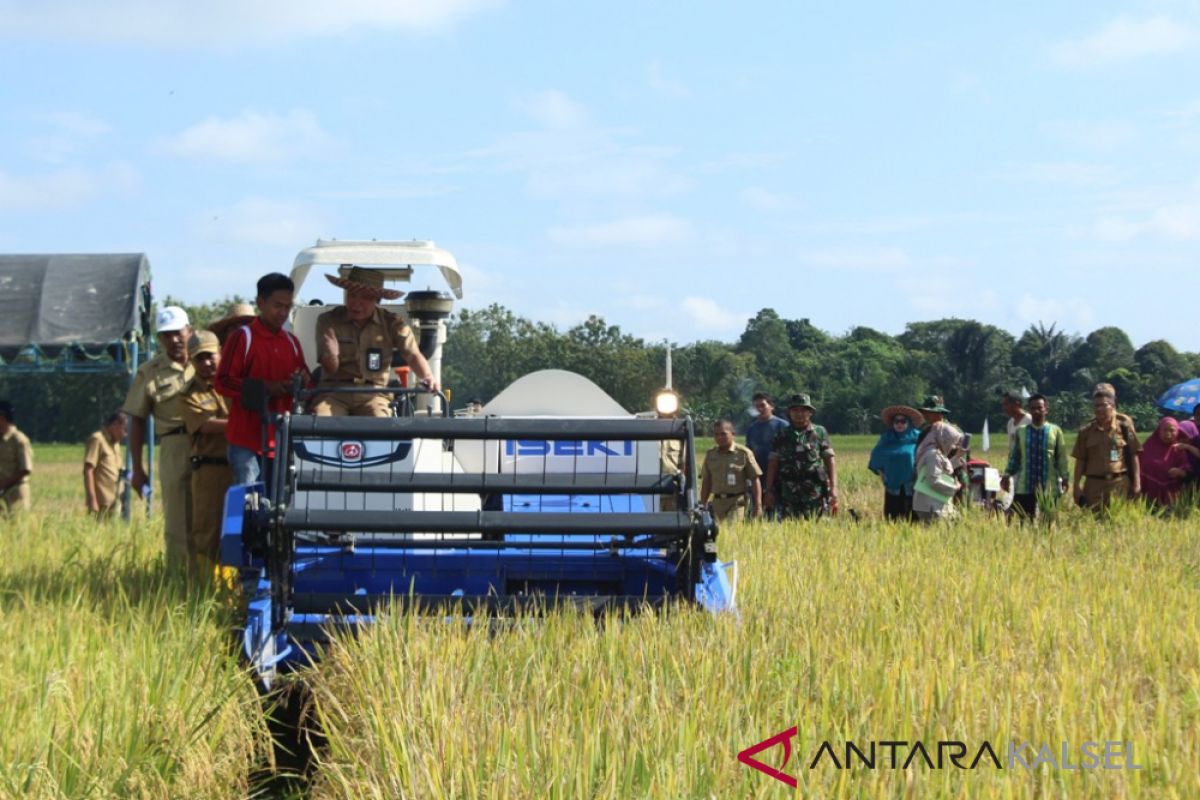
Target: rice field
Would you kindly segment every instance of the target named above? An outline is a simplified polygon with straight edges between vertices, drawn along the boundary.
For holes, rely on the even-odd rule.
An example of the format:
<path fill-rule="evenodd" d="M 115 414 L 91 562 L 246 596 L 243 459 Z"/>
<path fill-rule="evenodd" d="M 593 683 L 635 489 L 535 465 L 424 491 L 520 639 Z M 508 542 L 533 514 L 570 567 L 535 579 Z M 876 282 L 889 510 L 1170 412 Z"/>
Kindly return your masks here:
<path fill-rule="evenodd" d="M 865 468 L 869 439 L 836 436 L 844 504 L 862 515 L 804 524 L 739 526 L 721 533 L 721 557 L 738 562 L 740 617 L 715 618 L 683 608 L 597 623 L 569 613 L 492 628 L 397 615 L 386 617 L 366 635 L 338 642 L 308 678 L 316 715 L 328 736 L 309 790 L 313 798 L 844 797 L 897 798 L 1200 797 L 1200 549 L 1195 518 L 1153 519 L 1127 507 L 1102 523 L 1066 508 L 1050 527 L 1011 527 L 978 513 L 951 527 L 889 526 L 879 521 L 879 488 Z M 246 797 L 270 747 L 258 700 L 229 640 L 233 614 L 226 599 L 163 581 L 154 519 L 100 526 L 83 516 L 78 471 L 81 448 L 38 448 L 34 514 L 3 526 L 5 553 L 0 570 L 0 797 Z M 795 779 L 795 789 L 738 761 L 738 752 L 794 726 L 791 759 L 783 766 L 781 745 L 755 756 Z M 1086 759 L 1085 742 L 1131 743 L 1119 764 L 1141 769 L 1060 769 L 1063 741 L 1074 764 Z M 890 740 L 902 763 L 919 741 L 932 757 L 890 766 L 882 744 L 874 768 L 844 764 L 847 739 L 862 748 Z M 988 742 L 1004 769 L 985 758 L 973 769 L 937 764 L 939 742 L 962 742 L 970 760 Z M 1034 767 L 1042 743 L 1055 753 Z M 1016 743 L 1020 760 L 1010 768 L 1009 748 Z"/>

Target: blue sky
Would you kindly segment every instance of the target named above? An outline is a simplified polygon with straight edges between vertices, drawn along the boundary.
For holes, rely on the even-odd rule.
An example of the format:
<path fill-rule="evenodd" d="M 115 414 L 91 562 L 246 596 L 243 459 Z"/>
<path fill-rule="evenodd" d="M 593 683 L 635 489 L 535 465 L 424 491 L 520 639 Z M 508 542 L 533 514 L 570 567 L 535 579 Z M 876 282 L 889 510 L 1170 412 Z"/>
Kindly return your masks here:
<path fill-rule="evenodd" d="M 453 251 L 463 266 L 467 307 L 499 302 L 530 318 L 568 325 L 595 313 L 637 335 L 675 340 L 734 339 L 754 311 L 767 306 L 838 333 L 863 323 L 896 334 L 908 320 L 968 315 L 1017 332 L 1038 320 L 1083 333 L 1108 323 L 1124 326 L 1137 344 L 1164 337 L 1183 350 L 1200 350 L 1194 298 L 1200 249 L 1200 2 L 962 4 L 681 3 L 350 0 L 185 3 L 174 0 L 0 0 L 2 98 L 0 139 L 0 252 L 147 252 L 158 291 L 201 302 L 251 290 L 258 274 L 288 268 L 295 253 L 319 238 L 428 238 Z M 336 289 L 311 280 L 302 295 L 334 299 Z"/>

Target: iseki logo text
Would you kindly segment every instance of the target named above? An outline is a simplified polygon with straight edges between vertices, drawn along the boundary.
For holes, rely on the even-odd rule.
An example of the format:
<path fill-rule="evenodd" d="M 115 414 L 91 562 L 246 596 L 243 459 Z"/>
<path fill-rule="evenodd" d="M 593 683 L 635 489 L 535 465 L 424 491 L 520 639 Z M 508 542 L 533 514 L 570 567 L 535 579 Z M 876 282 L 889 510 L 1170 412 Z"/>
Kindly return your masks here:
<path fill-rule="evenodd" d="M 740 762 L 793 788 L 798 786 L 797 771 L 825 769 L 906 770 L 912 768 L 933 770 L 960 769 L 1035 770 L 1044 766 L 1060 770 L 1139 770 L 1144 767 L 1135 761 L 1134 746 L 1131 741 L 1091 739 L 1077 742 L 1063 741 L 1054 743 L 1011 740 L 998 746 L 987 740 L 974 743 L 953 740 L 930 742 L 889 739 L 833 742 L 825 739 L 802 755 L 795 751 L 793 740 L 798 737 L 798 726 L 793 726 L 739 752 L 737 757 Z"/>

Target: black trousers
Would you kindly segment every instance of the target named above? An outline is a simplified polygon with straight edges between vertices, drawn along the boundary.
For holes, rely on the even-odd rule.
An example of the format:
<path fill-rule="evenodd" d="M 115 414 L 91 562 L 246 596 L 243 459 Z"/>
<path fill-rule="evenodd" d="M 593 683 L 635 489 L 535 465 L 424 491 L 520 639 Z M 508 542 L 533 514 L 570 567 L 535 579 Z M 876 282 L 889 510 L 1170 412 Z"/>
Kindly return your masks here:
<path fill-rule="evenodd" d="M 1035 520 L 1038 515 L 1038 509 L 1037 496 L 1031 493 L 1027 494 L 1014 494 L 1011 512 L 1022 519 Z"/>
<path fill-rule="evenodd" d="M 909 520 L 913 519 L 912 504 L 912 496 L 903 492 L 893 495 L 885 490 L 884 499 L 884 518 L 888 520 Z"/>

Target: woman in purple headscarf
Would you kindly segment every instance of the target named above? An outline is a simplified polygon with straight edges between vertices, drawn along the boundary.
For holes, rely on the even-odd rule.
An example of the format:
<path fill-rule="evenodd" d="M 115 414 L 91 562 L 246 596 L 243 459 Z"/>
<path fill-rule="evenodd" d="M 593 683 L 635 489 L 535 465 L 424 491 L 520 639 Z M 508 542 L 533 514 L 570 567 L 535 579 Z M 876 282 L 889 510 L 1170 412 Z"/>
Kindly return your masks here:
<path fill-rule="evenodd" d="M 1180 427 L 1179 422 L 1171 417 L 1164 417 L 1160 421 L 1154 434 L 1147 438 L 1139 457 L 1142 494 L 1153 504 L 1162 507 L 1170 506 L 1178 493 L 1188 472 L 1188 454 L 1178 446 Z"/>
<path fill-rule="evenodd" d="M 1200 429 L 1192 419 L 1181 421 L 1178 440 L 1178 448 L 1188 453 L 1189 469 L 1189 477 L 1185 480 L 1194 481 L 1200 478 Z M 1200 411 L 1200 405 L 1196 408 Z"/>

